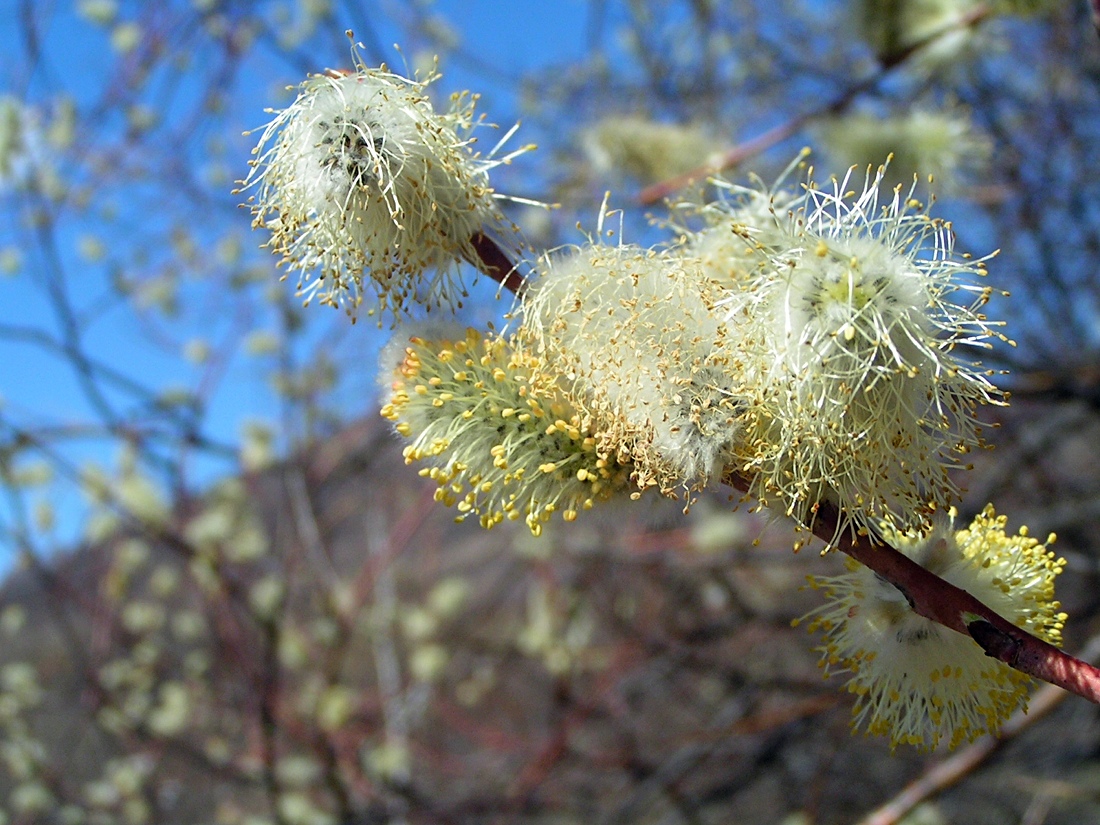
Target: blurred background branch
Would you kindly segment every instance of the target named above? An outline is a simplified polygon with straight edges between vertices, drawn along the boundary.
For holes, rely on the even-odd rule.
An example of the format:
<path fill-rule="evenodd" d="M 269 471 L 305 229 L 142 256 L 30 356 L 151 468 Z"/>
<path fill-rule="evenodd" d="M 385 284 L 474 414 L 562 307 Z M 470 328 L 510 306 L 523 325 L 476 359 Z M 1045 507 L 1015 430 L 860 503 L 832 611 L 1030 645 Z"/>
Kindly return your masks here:
<path fill-rule="evenodd" d="M 353 28 L 365 59 L 411 73 L 440 61 L 439 98 L 471 88 L 487 118 L 541 148 L 493 171 L 497 189 L 561 207 L 501 203 L 528 240 L 524 256 L 584 239 L 610 189 L 612 206 L 703 195 L 703 169 L 772 181 L 807 144 L 819 178 L 893 157 L 891 184 L 913 181 L 976 257 L 996 249 L 988 285 L 1013 292 L 988 308 L 1019 346 L 979 353 L 1013 393 L 1013 406 L 991 411 L 993 451 L 974 456 L 962 521 L 990 502 L 1038 535 L 1058 531 L 1068 651 L 1080 650 L 1100 630 L 1100 412 L 1100 167 L 1095 161 L 1100 109 L 1100 47 L 1092 27 L 1097 4 L 1027 1 L 595 0 L 560 3 L 172 0 L 81 0 L 44 4 L 26 1 L 0 7 L 0 346 L 5 350 L 0 380 L 0 821 L 15 823 L 539 823 L 852 823 L 917 782 L 921 818 L 880 821 L 1074 824 L 1097 820 L 1098 725 L 1095 707 L 1039 693 L 1035 715 L 948 761 L 848 735 L 851 700 L 819 677 L 811 639 L 788 624 L 817 605 L 814 594 L 797 590 L 807 573 L 838 572 L 838 559 L 792 554 L 789 528 L 734 509 L 727 488 L 701 498 L 685 517 L 682 503 L 610 504 L 532 539 L 523 528 L 454 525 L 377 419 L 374 362 L 390 333 L 314 306 L 306 313 L 231 190 L 246 173 L 253 135 L 308 73 L 351 65 L 344 30 Z M 460 324 L 501 324 L 511 302 L 469 266 Z M 667 237 L 642 211 L 623 212 L 622 235 L 643 245 Z M 489 238 L 477 250 L 484 268 L 511 269 Z M 474 132 L 485 152 L 502 134 L 485 125 Z"/>

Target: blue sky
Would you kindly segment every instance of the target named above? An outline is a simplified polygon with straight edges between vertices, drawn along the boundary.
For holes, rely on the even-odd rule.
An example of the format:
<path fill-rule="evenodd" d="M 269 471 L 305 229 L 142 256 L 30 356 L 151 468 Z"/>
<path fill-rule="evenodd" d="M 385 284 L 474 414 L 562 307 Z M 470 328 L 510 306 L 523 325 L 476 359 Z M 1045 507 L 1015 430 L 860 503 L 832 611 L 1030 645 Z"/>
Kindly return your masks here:
<path fill-rule="evenodd" d="M 210 369 L 181 358 L 181 351 L 200 339 L 214 346 L 233 339 L 231 325 L 210 293 L 186 284 L 182 294 L 201 302 L 198 320 L 163 325 L 169 334 L 157 345 L 150 345 L 148 323 L 124 305 L 104 306 L 109 280 L 137 265 L 154 269 L 174 231 L 175 213 L 159 207 L 161 181 L 137 181 L 87 193 L 88 207 L 67 212 L 56 224 L 56 250 L 65 286 L 78 313 L 95 318 L 82 342 L 89 355 L 152 387 L 196 387 Z M 112 105 L 104 86 L 119 73 L 123 59 L 111 45 L 118 24 L 131 20 L 149 29 L 156 21 L 151 5 L 120 3 L 114 22 L 96 27 L 69 2 L 35 8 L 41 52 L 32 64 L 17 3 L 0 3 L 0 93 L 41 107 L 43 122 L 55 117 L 59 98 L 71 99 L 82 120 L 72 150 L 80 152 L 85 118 L 94 119 L 94 140 L 121 140 L 128 124 L 119 116 L 98 115 Z M 460 55 L 443 63 L 443 92 L 468 88 L 483 93 L 482 108 L 489 120 L 508 125 L 517 114 L 515 78 L 543 66 L 575 60 L 584 53 L 587 3 L 577 0 L 554 3 L 501 3 L 490 0 L 446 0 L 431 7 L 459 35 Z M 228 178 L 217 196 L 242 175 L 251 139 L 241 137 L 239 130 L 265 122 L 264 107 L 286 104 L 281 88 L 302 78 L 296 66 L 275 58 L 270 49 L 256 48 L 249 54 L 231 91 L 232 117 L 220 122 L 221 132 L 200 126 L 184 160 L 198 181 L 216 175 Z M 56 355 L 4 338 L 4 365 L 0 372 L 0 396 L 8 420 L 30 426 L 64 426 L 90 419 L 92 411 L 75 373 Z M 0 191 L 0 248 L 21 257 L 20 272 L 0 277 L 0 324 L 60 334 L 61 324 L 47 297 L 44 276 L 52 264 L 31 237 L 26 204 Z M 206 431 L 221 442 L 234 443 L 245 420 L 277 418 L 277 403 L 266 378 L 248 359 L 234 358 L 210 399 Z M 194 111 L 201 88 L 190 68 L 173 79 L 168 72 L 147 82 L 147 91 L 131 102 L 157 112 L 166 135 Z M 316 335 L 341 337 L 340 347 L 365 354 L 341 401 L 347 415 L 370 414 L 373 358 L 382 340 L 368 322 L 352 329 L 319 328 Z M 235 234 L 249 255 L 260 239 L 248 232 L 249 216 L 224 197 L 218 221 L 196 215 L 195 238 L 203 247 Z M 85 501 L 70 485 L 60 483 L 27 498 L 48 498 L 57 508 L 58 528 L 49 540 L 64 545 L 75 539 L 84 518 Z M 117 460 L 118 445 L 98 439 L 66 441 L 63 455 L 76 466 L 90 460 L 109 467 Z M 389 11 L 406 20 L 402 5 L 364 3 L 379 45 L 400 41 L 402 29 L 385 21 Z M 344 4 L 335 4 L 336 31 L 325 41 L 334 45 L 309 68 L 319 71 L 347 57 L 336 51 L 344 28 L 356 26 L 355 14 L 344 14 Z M 227 463 L 194 467 L 190 479 L 205 483 L 227 470 Z M 11 559 L 11 543 L 0 551 L 0 568 Z M 403 57 L 389 49 L 391 66 L 398 68 Z M 10 509 L 3 516 L 5 528 L 14 523 Z M 203 157 L 210 146 L 217 146 L 218 157 Z M 494 66 L 495 74 L 481 72 L 481 62 Z M 126 407 L 124 394 L 109 399 Z M 402 53 L 415 58 L 406 43 Z"/>
<path fill-rule="evenodd" d="M 252 331 L 283 335 L 284 315 L 267 294 L 291 295 L 294 282 L 278 284 L 273 255 L 259 248 L 264 234 L 250 230 L 250 217 L 230 191 L 244 174 L 256 137 L 241 134 L 268 121 L 266 108 L 286 106 L 305 73 L 351 64 L 344 29 L 354 28 L 368 56 L 386 60 L 395 71 L 419 63 L 436 48 L 422 30 L 425 22 L 453 35 L 454 46 L 442 48 L 442 80 L 432 88 L 440 99 L 466 88 L 482 95 L 478 110 L 503 127 L 525 120 L 512 146 L 539 141 L 543 149 L 493 173 L 498 190 L 539 198 L 539 165 L 553 163 L 575 125 L 524 110 L 523 77 L 568 67 L 592 54 L 595 37 L 618 76 L 640 71 L 637 63 L 621 56 L 619 5 L 573 0 L 555 2 L 332 0 L 333 18 L 288 50 L 277 45 L 278 20 L 285 10 L 293 24 L 306 2 L 223 4 L 227 9 L 259 9 L 265 26 L 252 29 L 238 62 L 217 38 L 214 17 L 197 16 L 194 9 L 223 7 L 212 0 L 175 0 L 161 5 L 128 0 L 68 0 L 51 4 L 0 2 L 0 96 L 30 103 L 46 132 L 70 100 L 78 115 L 72 142 L 62 152 L 47 146 L 71 195 L 53 233 L 56 261 L 32 219 L 33 205 L 0 186 L 0 327 L 59 336 L 63 324 L 49 300 L 49 274 L 56 268 L 80 318 L 89 320 L 82 343 L 89 356 L 158 392 L 177 388 L 204 394 L 203 433 L 226 445 L 236 444 L 244 423 L 259 419 L 287 433 L 270 379 L 278 363 L 245 352 Z M 68 361 L 6 334 L 0 378 L 0 425 L 29 428 L 95 421 L 86 393 Z M 374 363 L 386 336 L 366 320 L 353 327 L 340 315 L 317 307 L 304 314 L 306 331 L 294 350 L 300 361 L 325 355 L 344 367 L 345 378 L 330 396 L 344 419 L 375 414 Z M 746 138 L 815 103 L 804 88 L 785 106 L 744 107 L 715 114 L 731 140 Z M 29 494 L 28 502 L 47 500 L 57 505 L 60 528 L 44 544 L 72 544 L 86 508 L 72 484 L 59 484 Z M 118 463 L 118 439 L 77 438 L 64 441 L 61 454 L 76 468 L 92 460 L 110 470 Z M 157 309 L 111 300 L 113 280 L 126 278 L 151 306 L 168 285 L 178 293 L 183 311 L 176 317 Z M 237 468 L 232 452 L 227 459 L 189 458 L 184 485 L 192 491 Z M 987 251 L 995 246 L 986 222 L 964 211 L 967 249 Z M 496 289 L 489 283 L 477 291 L 469 321 L 482 325 L 507 306 L 486 300 Z M 108 397 L 125 422 L 155 420 L 125 392 L 112 391 Z M 117 79 L 138 76 L 145 43 L 157 43 L 165 52 L 133 88 Z M 740 82 L 742 69 L 765 81 L 771 76 L 739 53 L 730 57 L 729 83 Z M 213 114 L 205 107 L 202 92 L 224 70 L 231 79 Z M 0 498 L 0 544 L 16 523 L 15 504 Z M 658 28 L 684 9 L 656 4 L 650 32 L 677 32 Z M 258 277 L 238 294 L 225 285 L 227 271 Z M 233 353 L 224 363 L 193 358 L 202 348 Z M 800 133 L 772 154 L 795 152 L 812 135 Z M 88 10 L 116 7 L 108 23 L 94 23 Z M 29 43 L 21 10 L 29 9 L 38 25 Z M 676 99 L 663 99 L 653 109 L 676 117 Z M 142 34 L 133 52 L 118 49 L 135 30 Z M 794 23 L 812 33 L 824 20 L 799 18 Z M 3 264 L 21 256 L 18 273 L 3 275 Z M 480 148 L 489 149 L 497 135 L 482 129 Z M 550 105 L 553 118 L 571 116 L 564 106 Z M 782 36 L 759 23 L 763 41 Z M 11 548 L 0 545 L 0 566 Z M 947 202 L 938 214 L 953 217 Z M 753 167 L 767 178 L 767 165 Z M 625 204 L 620 191 L 611 203 Z"/>

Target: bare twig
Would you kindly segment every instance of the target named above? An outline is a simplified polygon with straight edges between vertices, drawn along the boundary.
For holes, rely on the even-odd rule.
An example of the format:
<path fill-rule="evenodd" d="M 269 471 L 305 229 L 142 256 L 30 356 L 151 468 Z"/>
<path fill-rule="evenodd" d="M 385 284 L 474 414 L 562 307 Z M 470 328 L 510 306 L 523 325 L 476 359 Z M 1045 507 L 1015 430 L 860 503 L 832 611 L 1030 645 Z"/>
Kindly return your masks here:
<path fill-rule="evenodd" d="M 646 187 L 637 197 L 642 206 L 653 204 L 695 182 L 737 165 L 794 135 L 812 120 L 846 110 L 859 95 L 872 89 L 894 70 L 930 44 L 952 32 L 976 26 L 993 13 L 990 7 L 981 5 L 947 26 L 894 53 L 884 56 L 872 74 L 856 82 L 831 99 L 765 132 L 734 147 L 705 164 L 682 174 Z"/>
<path fill-rule="evenodd" d="M 398 650 L 395 624 L 398 618 L 399 604 L 394 566 L 388 551 L 393 539 L 381 507 L 374 506 L 371 512 L 366 537 L 367 552 L 379 562 L 374 576 L 373 603 L 370 610 L 372 648 L 383 720 L 383 742 L 387 746 L 407 755 L 410 749 L 411 729 L 427 698 L 427 684 L 415 684 L 406 689 L 403 684 L 401 657 Z M 386 798 L 388 821 L 398 825 L 407 823 L 407 799 L 399 792 L 411 787 L 412 774 L 407 764 L 397 763 L 385 778 L 387 787 L 399 793 Z"/>
<path fill-rule="evenodd" d="M 289 467 L 285 477 L 286 489 L 296 530 L 317 575 L 321 577 L 331 592 L 340 584 L 340 578 L 325 547 L 310 496 L 305 476 L 305 470 L 300 464 Z"/>

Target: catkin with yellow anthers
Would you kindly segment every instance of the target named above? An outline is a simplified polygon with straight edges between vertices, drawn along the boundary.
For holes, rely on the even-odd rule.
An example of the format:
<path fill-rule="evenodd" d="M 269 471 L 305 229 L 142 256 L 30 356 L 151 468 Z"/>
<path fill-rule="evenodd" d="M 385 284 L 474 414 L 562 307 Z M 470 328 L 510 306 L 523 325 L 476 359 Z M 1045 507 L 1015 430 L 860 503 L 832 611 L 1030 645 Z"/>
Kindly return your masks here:
<path fill-rule="evenodd" d="M 431 462 L 430 477 L 440 485 L 436 499 L 459 510 L 458 521 L 473 513 L 487 529 L 507 519 L 523 519 L 536 536 L 553 513 L 560 511 L 566 521 L 575 519 L 578 513 L 629 485 L 630 467 L 599 451 L 595 439 L 585 436 L 582 418 L 559 387 L 541 377 L 535 357 L 518 352 L 506 339 L 482 336 L 471 328 L 460 341 L 410 339 L 382 415 L 394 423 L 398 433 L 412 440 L 405 450 L 406 463 Z"/>
<path fill-rule="evenodd" d="M 658 486 L 665 493 L 700 487 L 721 476 L 738 433 L 739 358 L 735 338 L 715 308 L 717 288 L 706 280 L 701 262 L 690 255 L 626 245 L 591 244 L 542 259 L 539 276 L 524 298 L 522 324 L 516 336 L 525 350 L 537 355 L 546 373 L 570 377 L 569 392 L 592 425 L 592 434 L 603 452 L 630 460 L 638 487 Z M 572 438 L 582 437 L 578 426 L 565 429 Z"/>
<path fill-rule="evenodd" d="M 828 578 L 811 578 L 811 586 L 824 592 L 829 602 L 808 615 L 810 631 L 823 634 L 821 666 L 827 674 L 849 672 L 848 689 L 859 697 L 854 707 L 853 725 L 890 738 L 892 748 L 901 743 L 929 749 L 945 739 L 951 747 L 997 730 L 1008 717 L 1026 703 L 1031 679 L 988 655 L 968 636 L 946 629 L 915 613 L 900 590 L 852 560 L 847 574 Z M 1054 581 L 1066 563 L 1022 529 L 1016 537 L 1005 534 L 1005 517 L 997 517 L 990 505 L 966 529 L 954 530 L 954 512 L 929 534 L 901 534 L 885 528 L 885 539 L 901 552 L 950 583 L 969 593 L 1018 627 L 1058 645 L 1066 617 L 1054 595 Z"/>
<path fill-rule="evenodd" d="M 299 272 L 298 293 L 307 301 L 344 306 L 354 319 L 362 304 L 368 314 L 403 316 L 411 305 L 453 306 L 467 293 L 458 275 L 460 261 L 477 258 L 471 241 L 479 232 L 505 239 L 515 228 L 501 215 L 487 172 L 530 146 L 504 157 L 482 156 L 472 152 L 470 135 L 476 125 L 473 95 L 455 95 L 447 112 L 435 110 L 425 89 L 438 75 L 421 82 L 365 65 L 354 48 L 355 72 L 314 74 L 301 84 L 296 100 L 264 128 L 241 189 L 256 189 L 250 200 L 255 226 L 270 231 L 269 245 L 289 271 Z"/>
<path fill-rule="evenodd" d="M 882 198 L 882 169 L 849 192 L 850 175 L 824 189 L 810 182 L 787 212 L 767 211 L 761 228 L 741 231 L 761 236 L 761 263 L 741 282 L 739 295 L 728 303 L 727 324 L 738 329 L 744 386 L 743 437 L 734 442 L 733 466 L 752 480 L 752 495 L 805 523 L 811 522 L 820 502 L 831 502 L 842 512 L 841 529 L 866 530 L 891 517 L 898 524 L 927 524 L 933 513 L 950 506 L 959 494 L 949 472 L 964 465 L 959 457 L 983 442 L 976 407 L 1004 400 L 979 363 L 964 359 L 963 352 L 1001 336 L 981 311 L 989 289 L 975 282 L 985 274 L 983 262 L 956 255 L 949 224 L 934 219 L 902 189 Z M 749 206 L 760 200 L 760 192 L 747 189 Z"/>

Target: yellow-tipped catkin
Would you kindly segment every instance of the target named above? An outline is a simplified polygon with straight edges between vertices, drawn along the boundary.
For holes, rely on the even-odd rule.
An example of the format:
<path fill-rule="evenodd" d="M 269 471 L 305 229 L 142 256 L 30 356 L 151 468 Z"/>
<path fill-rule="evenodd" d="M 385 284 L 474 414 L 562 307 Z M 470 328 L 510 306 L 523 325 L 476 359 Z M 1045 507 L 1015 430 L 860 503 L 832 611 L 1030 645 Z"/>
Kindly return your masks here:
<path fill-rule="evenodd" d="M 382 413 L 410 443 L 404 450 L 406 462 L 428 465 L 420 472 L 437 482 L 436 499 L 459 510 L 459 521 L 473 513 L 487 529 L 507 519 L 523 518 L 533 533 L 538 534 L 555 511 L 567 521 L 630 485 L 630 469 L 611 455 L 601 453 L 580 414 L 557 385 L 540 377 L 534 357 L 516 351 L 505 338 L 484 337 L 472 328 L 456 340 L 409 339 Z"/>
<path fill-rule="evenodd" d="M 459 262 L 475 257 L 471 241 L 476 232 L 500 234 L 510 228 L 499 210 L 487 176 L 489 169 L 512 158 L 479 157 L 471 149 L 470 133 L 476 124 L 472 95 L 455 95 L 447 112 L 434 109 L 425 88 L 436 76 L 421 82 L 365 65 L 354 48 L 355 71 L 314 75 L 301 84 L 296 100 L 264 127 L 244 189 L 255 186 L 258 192 L 250 199 L 255 225 L 271 232 L 270 246 L 288 270 L 299 272 L 298 292 L 308 301 L 345 306 L 354 319 L 365 294 L 375 293 L 378 302 L 366 306 L 369 315 L 380 311 L 403 315 L 410 303 L 451 306 L 466 293 L 456 275 Z"/>
<path fill-rule="evenodd" d="M 811 585 L 825 593 L 829 603 L 807 615 L 810 630 L 823 633 L 822 666 L 826 673 L 849 673 L 848 690 L 857 695 L 852 725 L 889 738 L 893 747 L 903 743 L 931 749 L 944 739 L 952 747 L 998 729 L 1015 710 L 1026 705 L 1031 679 L 987 654 L 970 637 L 938 625 L 915 613 L 899 590 L 862 565 L 849 560 L 847 574 L 828 578 L 811 578 Z M 1054 596 L 1054 580 L 1066 564 L 1022 528 L 1016 537 L 1005 534 L 1006 518 L 996 515 L 990 505 L 965 529 L 953 530 L 953 519 L 926 535 L 887 533 L 886 540 L 911 558 L 1030 633 L 1057 645 L 1066 618 Z"/>
<path fill-rule="evenodd" d="M 964 349 L 987 348 L 998 324 L 983 314 L 992 290 L 976 282 L 984 275 L 983 263 L 954 254 L 951 225 L 930 217 L 909 191 L 898 189 L 882 197 L 882 169 L 851 190 L 851 174 L 820 189 L 810 180 L 799 197 L 789 196 L 786 210 L 774 206 L 762 212 L 761 227 L 749 225 L 754 210 L 741 209 L 732 230 L 754 245 L 755 262 L 732 288 L 727 303 L 727 326 L 738 331 L 743 377 L 742 437 L 735 442 L 734 468 L 753 479 L 753 495 L 807 524 L 822 500 L 840 507 L 843 527 L 872 529 L 884 518 L 903 525 L 925 524 L 933 512 L 949 507 L 958 493 L 948 471 L 963 466 L 965 453 L 983 443 L 976 407 L 1003 401 L 982 365 L 963 356 Z M 707 216 L 714 227 L 731 208 L 725 205 Z M 760 192 L 748 190 L 751 199 L 760 200 Z"/>
<path fill-rule="evenodd" d="M 524 300 L 520 341 L 540 358 L 546 372 L 562 376 L 571 383 L 571 394 L 594 423 L 595 434 L 604 448 L 628 459 L 634 465 L 635 479 L 640 487 L 658 485 L 664 492 L 702 486 L 723 473 L 738 433 L 739 352 L 716 301 L 720 294 L 708 281 L 699 258 L 627 245 L 605 245 L 594 243 L 543 259 L 539 277 Z"/>

